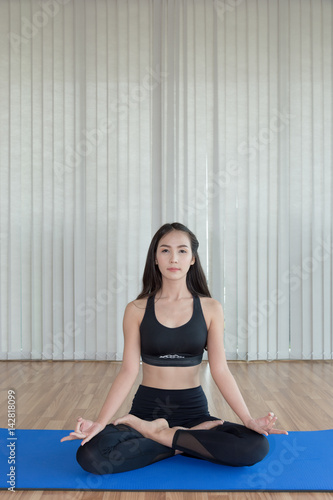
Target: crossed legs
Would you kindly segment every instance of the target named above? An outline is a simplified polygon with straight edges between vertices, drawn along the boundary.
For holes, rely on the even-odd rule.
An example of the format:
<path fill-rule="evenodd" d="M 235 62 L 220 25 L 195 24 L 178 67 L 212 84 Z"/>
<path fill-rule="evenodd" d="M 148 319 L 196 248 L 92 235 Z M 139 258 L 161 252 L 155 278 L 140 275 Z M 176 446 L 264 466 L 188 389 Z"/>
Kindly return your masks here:
<path fill-rule="evenodd" d="M 177 453 L 185 452 L 187 455 L 225 465 L 238 466 L 252 465 L 265 458 L 269 448 L 267 438 L 241 425 L 217 420 L 204 422 L 190 429 L 179 427 L 170 428 L 166 419 L 158 419 L 151 422 L 142 420 L 132 415 L 126 415 L 108 426 L 90 441 L 77 450 L 77 460 L 84 470 L 97 474 L 107 474 L 127 471 L 142 467 L 172 456 Z"/>

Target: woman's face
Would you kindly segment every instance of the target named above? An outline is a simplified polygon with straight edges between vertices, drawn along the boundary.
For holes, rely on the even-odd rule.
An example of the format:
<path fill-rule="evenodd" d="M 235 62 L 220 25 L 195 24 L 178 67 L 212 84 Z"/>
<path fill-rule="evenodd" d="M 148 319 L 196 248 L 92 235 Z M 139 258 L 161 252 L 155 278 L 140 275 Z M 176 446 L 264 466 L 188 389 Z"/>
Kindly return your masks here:
<path fill-rule="evenodd" d="M 156 258 L 155 262 L 158 266 L 163 278 L 174 280 L 178 280 L 185 277 L 191 265 L 196 261 L 192 254 L 190 239 L 186 232 L 173 230 L 160 239 L 156 252 Z"/>

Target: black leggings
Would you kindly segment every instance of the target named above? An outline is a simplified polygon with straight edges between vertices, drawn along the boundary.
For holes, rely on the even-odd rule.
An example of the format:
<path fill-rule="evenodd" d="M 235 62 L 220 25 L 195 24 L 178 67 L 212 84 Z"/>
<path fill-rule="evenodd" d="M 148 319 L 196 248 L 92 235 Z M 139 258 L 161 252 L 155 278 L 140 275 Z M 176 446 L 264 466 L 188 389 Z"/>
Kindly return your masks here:
<path fill-rule="evenodd" d="M 179 450 L 190 456 L 220 464 L 234 466 L 248 466 L 253 465 L 265 457 L 269 449 L 268 441 L 265 437 L 241 425 L 227 422 L 208 430 L 177 430 L 173 438 L 172 449 L 142 436 L 139 432 L 124 424 L 117 425 L 109 424 L 97 435 L 77 450 L 77 460 L 83 469 L 89 472 L 97 474 L 108 474 L 128 471 L 143 467 L 174 455 L 175 450 Z M 209 420 L 220 420 L 209 415 L 206 397 L 201 387 L 183 390 L 164 390 L 140 386 L 135 396 L 130 413 L 149 421 L 164 417 L 168 422 L 170 427 L 180 426 L 190 428 Z"/>

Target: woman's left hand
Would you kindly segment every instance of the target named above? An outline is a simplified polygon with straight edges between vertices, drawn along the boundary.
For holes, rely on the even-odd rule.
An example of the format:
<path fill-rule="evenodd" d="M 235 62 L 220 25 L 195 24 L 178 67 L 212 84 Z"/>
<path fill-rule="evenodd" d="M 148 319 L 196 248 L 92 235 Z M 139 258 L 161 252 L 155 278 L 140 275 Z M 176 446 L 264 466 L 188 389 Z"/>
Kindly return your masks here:
<path fill-rule="evenodd" d="M 287 431 L 274 428 L 277 418 L 271 411 L 267 416 L 255 419 L 251 419 L 247 422 L 244 425 L 248 428 L 260 434 L 268 435 L 271 434 L 283 434 L 288 435 Z"/>

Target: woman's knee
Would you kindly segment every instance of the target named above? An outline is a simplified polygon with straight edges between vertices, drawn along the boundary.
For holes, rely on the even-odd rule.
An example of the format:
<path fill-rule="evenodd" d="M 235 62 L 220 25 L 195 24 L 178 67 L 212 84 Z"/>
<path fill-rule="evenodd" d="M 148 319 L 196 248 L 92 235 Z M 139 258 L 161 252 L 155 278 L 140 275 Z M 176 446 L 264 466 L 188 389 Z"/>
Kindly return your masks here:
<path fill-rule="evenodd" d="M 77 461 L 84 470 L 96 474 L 112 474 L 118 466 L 112 458 L 112 454 L 118 444 L 126 439 L 127 435 L 120 430 L 119 426 L 117 427 L 109 423 L 103 430 L 84 445 L 78 448 L 76 456 Z"/>
<path fill-rule="evenodd" d="M 225 422 L 226 425 L 217 427 L 217 431 L 221 433 L 226 431 L 228 435 L 235 436 L 236 440 L 232 444 L 233 453 L 229 453 L 230 465 L 237 466 L 251 466 L 263 460 L 269 451 L 269 442 L 265 436 L 245 427 L 245 426 L 228 422 Z M 231 446 L 230 441 L 229 444 Z"/>
<path fill-rule="evenodd" d="M 109 474 L 113 472 L 113 467 L 111 463 L 100 453 L 99 449 L 95 446 L 89 446 L 89 442 L 84 445 L 85 446 L 80 446 L 77 451 L 76 456 L 77 461 L 82 468 L 86 471 L 91 473 L 100 475 L 105 474 Z"/>
<path fill-rule="evenodd" d="M 259 462 L 265 458 L 269 451 L 269 443 L 266 437 L 263 435 L 258 434 L 253 440 L 252 444 L 248 448 L 246 455 L 244 458 L 246 461 L 245 465 L 251 466 Z"/>

